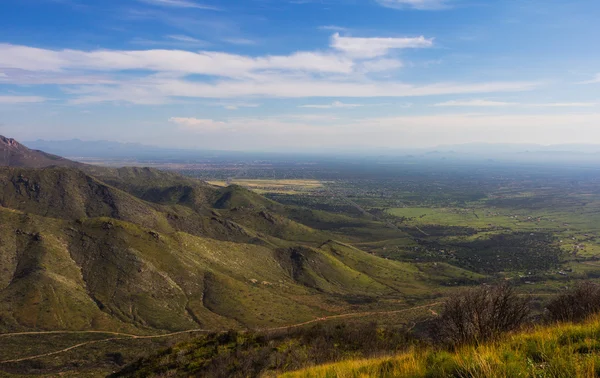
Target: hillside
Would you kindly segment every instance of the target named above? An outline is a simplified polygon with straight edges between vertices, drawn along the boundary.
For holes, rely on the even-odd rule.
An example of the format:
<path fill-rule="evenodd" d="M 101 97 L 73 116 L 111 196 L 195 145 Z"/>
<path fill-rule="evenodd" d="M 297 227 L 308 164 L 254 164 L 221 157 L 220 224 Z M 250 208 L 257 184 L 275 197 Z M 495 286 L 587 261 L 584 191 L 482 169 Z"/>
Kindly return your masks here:
<path fill-rule="evenodd" d="M 50 166 L 82 167 L 84 165 L 55 155 L 53 155 L 37 150 L 30 149 L 13 139 L 0 136 L 0 166 L 28 167 L 33 168 L 38 168 Z"/>
<path fill-rule="evenodd" d="M 353 250 L 347 255 L 336 255 L 324 248 L 297 247 L 281 248 L 265 245 L 226 242 L 178 231 L 163 233 L 128 222 L 106 217 L 69 220 L 43 217 L 7 209 L 0 209 L 1 224 L 0 267 L 5 278 L 0 287 L 2 329 L 118 329 L 131 327 L 172 330 L 196 328 L 221 329 L 232 327 L 258 327 L 302 322 L 349 307 L 344 298 L 367 296 L 375 301 L 380 297 L 400 297 L 430 290 L 427 277 L 412 268 L 399 263 L 391 264 L 384 270 L 375 272 L 370 267 L 369 260 L 376 259 L 361 251 Z"/>
<path fill-rule="evenodd" d="M 537 327 L 531 330 L 507 336 L 498 342 L 460 348 L 452 352 L 416 348 L 408 352 L 391 357 L 357 360 L 351 360 L 319 366 L 281 375 L 286 378 L 351 377 L 404 377 L 408 378 L 429 377 L 437 378 L 450 377 L 597 377 L 600 369 L 600 357 L 597 352 L 600 344 L 600 318 L 596 317 L 581 325 L 563 324 Z"/>
<path fill-rule="evenodd" d="M 0 168 L 0 330 L 135 330 L 149 332 L 163 330 L 250 328 L 293 324 L 328 315 L 367 308 L 402 303 L 419 297 L 440 295 L 439 281 L 453 281 L 458 276 L 476 281 L 479 277 L 459 269 L 422 269 L 418 266 L 381 259 L 346 244 L 348 228 L 378 228 L 375 222 L 285 206 L 238 186 L 220 188 L 173 173 L 145 168 L 113 169 L 79 165 L 57 157 L 53 159 L 66 165 L 35 168 L 49 162 L 40 158 L 50 155 L 25 149 L 16 142 L 7 140 L 6 145 L 14 150 L 11 166 Z M 33 167 L 14 167 L 16 161 Z"/>

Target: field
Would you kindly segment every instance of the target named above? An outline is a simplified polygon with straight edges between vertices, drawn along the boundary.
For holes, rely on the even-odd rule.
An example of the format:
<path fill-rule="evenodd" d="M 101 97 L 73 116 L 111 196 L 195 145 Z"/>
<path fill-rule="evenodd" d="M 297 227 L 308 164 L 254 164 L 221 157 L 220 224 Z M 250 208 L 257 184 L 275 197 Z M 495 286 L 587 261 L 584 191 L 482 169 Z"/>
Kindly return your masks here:
<path fill-rule="evenodd" d="M 233 184 L 239 185 L 251 189 L 260 194 L 279 194 L 296 195 L 305 193 L 309 193 L 322 189 L 323 185 L 320 181 L 316 180 L 286 179 L 234 179 L 226 181 L 208 181 L 208 183 L 216 186 L 223 187 Z"/>

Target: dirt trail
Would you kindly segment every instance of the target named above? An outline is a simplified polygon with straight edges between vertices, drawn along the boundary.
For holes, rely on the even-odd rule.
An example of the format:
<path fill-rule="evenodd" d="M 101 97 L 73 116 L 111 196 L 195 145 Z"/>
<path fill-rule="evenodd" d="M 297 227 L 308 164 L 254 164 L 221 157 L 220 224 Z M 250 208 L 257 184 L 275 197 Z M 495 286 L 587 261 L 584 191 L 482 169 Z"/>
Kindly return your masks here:
<path fill-rule="evenodd" d="M 103 342 L 123 340 L 161 338 L 179 335 L 188 333 L 211 332 L 227 332 L 225 331 L 217 331 L 201 329 L 193 329 L 189 330 L 157 335 L 137 335 L 106 331 L 51 331 L 27 332 L 0 334 L 0 337 L 6 337 L 28 335 L 65 334 L 105 334 L 119 336 L 123 336 L 85 342 L 68 347 L 60 350 L 38 355 L 8 360 L 0 361 L 0 364 L 13 363 L 36 359 L 62 353 L 85 346 Z M 264 332 L 275 331 L 295 328 L 310 324 L 331 320 L 344 318 L 401 313 L 416 310 L 429 308 L 440 304 L 443 302 L 436 302 L 430 304 L 397 310 L 385 311 L 359 312 L 328 316 L 314 319 L 309 321 L 287 326 L 268 328 L 258 330 Z"/>
<path fill-rule="evenodd" d="M 60 334 L 79 334 L 83 333 L 90 334 L 103 334 L 120 336 L 131 337 L 131 338 L 138 337 L 137 335 L 108 331 L 41 331 L 37 332 L 24 332 L 10 333 L 0 334 L 0 338 L 5 337 L 17 336 L 32 335 L 39 335 Z"/>
<path fill-rule="evenodd" d="M 9 360 L 1 361 L 0 364 L 13 363 L 25 361 L 54 355 L 62 353 L 81 347 L 97 343 L 104 342 L 120 340 L 128 340 L 132 338 L 126 337 L 122 338 L 111 338 L 105 339 L 86 342 L 74 345 L 64 349 L 56 351 L 38 355 Z"/>
<path fill-rule="evenodd" d="M 358 317 L 374 315 L 381 315 L 399 313 L 407 312 L 415 310 L 429 308 L 440 304 L 443 302 L 437 302 L 429 304 L 400 310 L 367 312 L 351 313 L 336 315 L 328 316 L 315 319 L 309 321 L 288 326 L 284 326 L 264 329 L 259 330 L 265 332 L 295 328 L 314 323 L 331 320 L 345 318 L 354 317 Z"/>

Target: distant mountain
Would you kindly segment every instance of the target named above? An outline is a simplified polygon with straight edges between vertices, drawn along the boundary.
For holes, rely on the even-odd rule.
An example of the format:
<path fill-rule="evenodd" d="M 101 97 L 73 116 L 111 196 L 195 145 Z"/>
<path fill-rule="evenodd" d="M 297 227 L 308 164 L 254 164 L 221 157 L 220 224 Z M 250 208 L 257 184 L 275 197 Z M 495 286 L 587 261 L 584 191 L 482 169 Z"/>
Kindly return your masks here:
<path fill-rule="evenodd" d="M 62 156 L 77 157 L 115 158 L 142 157 L 157 154 L 168 154 L 181 150 L 173 149 L 168 149 L 134 143 L 124 143 L 109 141 L 84 141 L 77 139 L 72 140 L 52 141 L 40 140 L 23 142 L 25 145 L 31 148 L 45 151 Z"/>
<path fill-rule="evenodd" d="M 508 143 L 474 143 L 445 145 L 429 148 L 385 148 L 373 149 L 355 148 L 329 149 L 325 151 L 305 151 L 301 153 L 248 152 L 168 148 L 157 146 L 151 146 L 135 143 L 124 143 L 109 141 L 84 141 L 77 139 L 54 141 L 39 140 L 24 142 L 24 145 L 32 149 L 45 151 L 52 154 L 84 160 L 88 159 L 136 159 L 140 161 L 154 161 L 159 160 L 176 162 L 218 159 L 220 161 L 232 161 L 258 159 L 276 159 L 294 154 L 294 159 L 320 159 L 324 161 L 331 159 L 353 159 L 357 157 L 380 160 L 392 160 L 409 156 L 413 159 L 438 160 L 442 159 L 459 160 L 472 160 L 491 159 L 502 161 L 544 162 L 548 160 L 555 162 L 565 162 L 582 161 L 595 162 L 600 159 L 600 145 L 586 144 L 577 144 L 547 145 Z"/>
<path fill-rule="evenodd" d="M 575 155 L 588 154 L 596 154 L 600 153 L 600 145 L 588 144 L 561 144 L 553 145 L 497 143 L 469 143 L 467 144 L 445 145 L 436 147 L 437 151 L 447 153 L 452 152 L 457 153 L 479 155 L 487 155 L 513 153 L 522 154 L 571 154 Z"/>
<path fill-rule="evenodd" d="M 51 166 L 76 167 L 82 166 L 82 164 L 51 154 L 37 150 L 30 149 L 13 139 L 0 136 L 0 166 L 24 167 L 37 168 Z"/>
<path fill-rule="evenodd" d="M 77 139 L 72 140 L 52 141 L 40 140 L 23 142 L 28 148 L 42 150 L 54 154 L 71 158 L 76 160 L 99 159 L 121 159 L 125 160 L 132 159 L 143 161 L 153 161 L 158 160 L 179 162 L 183 160 L 203 160 L 217 158 L 221 160 L 239 160 L 256 159 L 281 156 L 281 153 L 245 152 L 175 148 L 156 146 L 151 146 L 135 143 L 125 143 L 101 140 L 95 141 L 84 141 Z"/>

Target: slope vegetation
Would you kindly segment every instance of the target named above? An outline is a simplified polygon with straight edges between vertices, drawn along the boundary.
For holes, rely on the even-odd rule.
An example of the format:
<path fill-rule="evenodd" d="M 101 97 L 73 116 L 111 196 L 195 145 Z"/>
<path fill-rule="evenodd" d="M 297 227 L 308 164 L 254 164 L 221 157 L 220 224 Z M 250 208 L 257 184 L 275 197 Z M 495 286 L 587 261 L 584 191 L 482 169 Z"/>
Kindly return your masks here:
<path fill-rule="evenodd" d="M 323 316 L 359 310 L 362 303 L 374 305 L 380 300 L 401 304 L 408 299 L 439 294 L 435 288 L 445 276 L 438 271 L 426 271 L 413 265 L 390 261 L 370 255 L 347 244 L 346 228 L 377 228 L 375 222 L 284 206 L 238 186 L 220 188 L 173 173 L 145 168 L 113 169 L 83 165 L 28 149 L 5 137 L 2 142 L 14 155 L 0 169 L 0 330 L 25 330 L 29 329 L 173 331 L 191 329 L 260 328 L 299 323 Z M 468 273 L 446 270 L 451 275 Z"/>
<path fill-rule="evenodd" d="M 552 326 L 541 326 L 528 331 L 507 336 L 498 342 L 460 348 L 454 352 L 439 351 L 428 349 L 417 349 L 392 357 L 361 360 L 350 360 L 332 364 L 319 366 L 282 375 L 287 378 L 300 377 L 422 377 L 548 377 L 597 377 L 600 370 L 600 318 L 596 317 L 582 325 L 560 324 Z"/>

